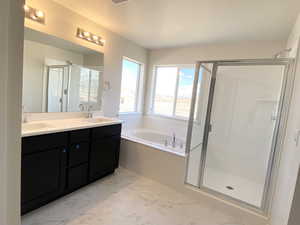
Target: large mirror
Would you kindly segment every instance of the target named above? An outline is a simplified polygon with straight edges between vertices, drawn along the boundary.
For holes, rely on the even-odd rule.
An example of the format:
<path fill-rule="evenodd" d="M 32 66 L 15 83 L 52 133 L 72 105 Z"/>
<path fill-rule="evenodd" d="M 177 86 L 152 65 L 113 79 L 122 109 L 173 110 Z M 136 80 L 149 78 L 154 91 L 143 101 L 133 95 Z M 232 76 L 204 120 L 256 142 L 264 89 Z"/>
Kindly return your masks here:
<path fill-rule="evenodd" d="M 102 78 L 104 59 L 104 55 L 100 52 L 95 51 L 43 33 L 26 28 L 24 38 L 24 55 L 23 78 L 23 107 L 25 112 L 76 112 L 92 110 L 101 110 L 102 90 Z"/>

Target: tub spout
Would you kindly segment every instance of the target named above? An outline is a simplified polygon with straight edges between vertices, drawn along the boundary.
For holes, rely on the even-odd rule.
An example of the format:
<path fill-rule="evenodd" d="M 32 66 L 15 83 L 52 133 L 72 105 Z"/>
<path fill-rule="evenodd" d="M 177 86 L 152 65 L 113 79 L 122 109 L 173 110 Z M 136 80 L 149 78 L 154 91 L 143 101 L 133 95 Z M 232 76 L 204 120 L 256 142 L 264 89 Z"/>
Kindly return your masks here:
<path fill-rule="evenodd" d="M 175 148 L 176 146 L 176 135 L 177 134 L 173 133 L 172 143 L 172 147 Z"/>

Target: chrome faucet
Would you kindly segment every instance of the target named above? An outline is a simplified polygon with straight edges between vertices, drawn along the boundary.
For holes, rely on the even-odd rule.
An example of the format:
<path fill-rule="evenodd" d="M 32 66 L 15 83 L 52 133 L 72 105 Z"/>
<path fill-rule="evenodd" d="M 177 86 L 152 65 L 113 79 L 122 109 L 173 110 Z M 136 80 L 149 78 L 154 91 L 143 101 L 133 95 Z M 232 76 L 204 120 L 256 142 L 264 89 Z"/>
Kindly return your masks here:
<path fill-rule="evenodd" d="M 79 104 L 79 108 L 82 113 L 84 110 L 84 106 L 81 102 L 81 104 Z"/>
<path fill-rule="evenodd" d="M 92 107 L 90 104 L 88 107 L 88 111 L 87 118 L 93 118 L 93 112 L 91 112 Z"/>
<path fill-rule="evenodd" d="M 173 133 L 172 142 L 172 147 L 175 148 L 176 146 L 176 135 L 177 134 Z"/>

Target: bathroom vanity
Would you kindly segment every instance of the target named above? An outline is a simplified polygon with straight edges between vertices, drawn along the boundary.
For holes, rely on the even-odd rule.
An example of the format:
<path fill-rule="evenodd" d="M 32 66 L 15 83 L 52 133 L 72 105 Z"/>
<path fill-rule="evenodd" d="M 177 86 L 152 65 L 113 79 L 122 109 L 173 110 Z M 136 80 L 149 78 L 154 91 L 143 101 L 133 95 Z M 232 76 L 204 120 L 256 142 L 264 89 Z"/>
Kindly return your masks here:
<path fill-rule="evenodd" d="M 121 122 L 116 120 L 102 119 L 69 119 L 62 120 L 39 122 L 31 122 L 23 125 L 22 149 L 21 190 L 21 208 L 22 214 L 26 213 L 43 205 L 105 176 L 114 172 L 118 166 L 121 128 Z"/>
<path fill-rule="evenodd" d="M 104 57 L 103 53 L 69 42 L 58 37 L 51 36 L 25 27 L 24 42 L 23 88 L 22 104 L 23 108 L 22 141 L 21 194 L 21 208 L 22 214 L 26 213 L 92 182 L 114 172 L 118 166 L 121 128 L 121 121 L 103 117 L 92 118 L 94 113 L 102 110 L 102 93 L 106 91 L 103 85 Z"/>

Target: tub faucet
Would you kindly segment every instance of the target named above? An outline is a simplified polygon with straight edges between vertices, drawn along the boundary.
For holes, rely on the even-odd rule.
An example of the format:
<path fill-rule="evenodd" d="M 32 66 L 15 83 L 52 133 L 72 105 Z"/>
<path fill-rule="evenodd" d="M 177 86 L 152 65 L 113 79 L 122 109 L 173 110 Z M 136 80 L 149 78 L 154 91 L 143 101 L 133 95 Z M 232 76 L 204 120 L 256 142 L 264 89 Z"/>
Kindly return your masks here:
<path fill-rule="evenodd" d="M 169 146 L 168 145 L 168 140 L 166 138 L 164 143 L 165 147 Z"/>
<path fill-rule="evenodd" d="M 173 133 L 172 142 L 172 147 L 175 148 L 176 146 L 176 135 L 177 134 Z"/>

